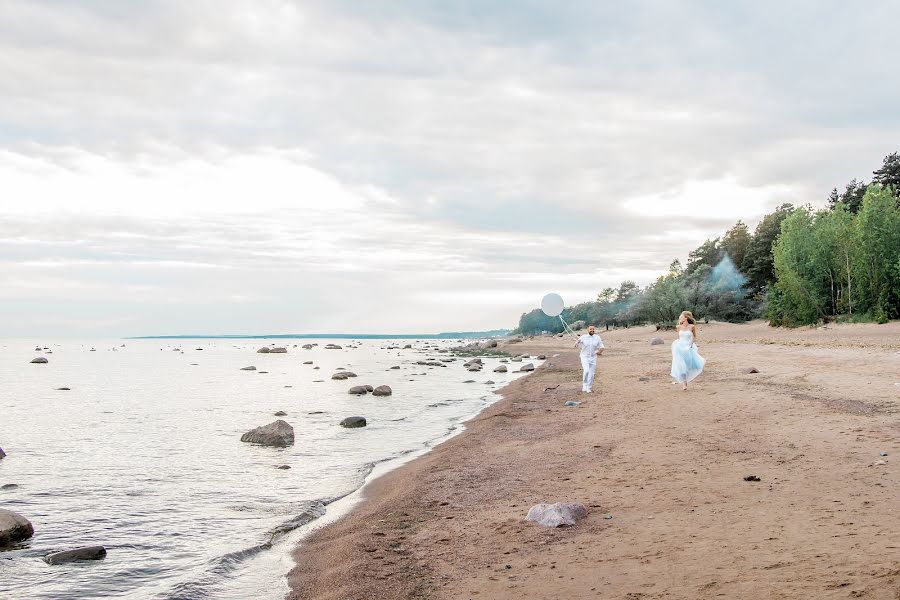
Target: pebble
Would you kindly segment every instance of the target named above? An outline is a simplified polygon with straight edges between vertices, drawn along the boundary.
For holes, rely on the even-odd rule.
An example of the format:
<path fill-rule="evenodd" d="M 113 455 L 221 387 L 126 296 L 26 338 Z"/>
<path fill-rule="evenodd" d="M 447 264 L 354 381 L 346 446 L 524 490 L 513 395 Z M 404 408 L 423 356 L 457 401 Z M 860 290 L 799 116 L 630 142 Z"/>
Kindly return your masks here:
<path fill-rule="evenodd" d="M 880 456 L 884 457 L 888 456 L 888 452 L 880 452 Z"/>
<path fill-rule="evenodd" d="M 883 460 L 879 460 L 874 463 L 876 467 L 877 466 L 882 466 L 888 464 L 887 461 Z"/>
<path fill-rule="evenodd" d="M 564 403 L 564 406 L 572 407 L 577 406 L 581 403 L 580 402 L 574 401 L 568 401 Z"/>

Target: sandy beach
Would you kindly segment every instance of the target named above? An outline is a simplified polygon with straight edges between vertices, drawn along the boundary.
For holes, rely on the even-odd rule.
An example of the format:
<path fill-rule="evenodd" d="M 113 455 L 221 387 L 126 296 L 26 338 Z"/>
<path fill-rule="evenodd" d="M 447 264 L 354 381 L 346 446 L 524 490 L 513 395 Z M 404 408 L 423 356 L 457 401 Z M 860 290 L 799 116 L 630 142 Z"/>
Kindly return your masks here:
<path fill-rule="evenodd" d="M 468 423 L 466 432 L 366 486 L 365 500 L 346 517 L 313 533 L 296 551 L 297 565 L 290 575 L 291 599 L 399 599 L 404 598 L 473 599 L 840 598 L 899 599 L 900 591 L 900 324 L 831 326 L 827 329 L 777 330 L 758 322 L 743 325 L 701 324 L 698 343 L 708 368 L 685 393 L 669 378 L 671 332 L 659 334 L 652 327 L 600 332 L 608 349 L 598 363 L 598 381 L 591 395 L 580 394 L 580 364 L 569 339 L 537 338 L 510 347 L 510 352 L 560 354 L 530 375 L 501 390 L 504 398 Z M 589 507 L 589 516 L 572 528 L 548 529 L 523 521 L 528 509 L 539 502 L 577 501 Z M 649 340 L 660 334 L 667 343 L 651 347 Z M 568 399 L 582 402 L 578 407 L 563 407 Z M 744 481 L 752 473 L 760 482 Z"/>

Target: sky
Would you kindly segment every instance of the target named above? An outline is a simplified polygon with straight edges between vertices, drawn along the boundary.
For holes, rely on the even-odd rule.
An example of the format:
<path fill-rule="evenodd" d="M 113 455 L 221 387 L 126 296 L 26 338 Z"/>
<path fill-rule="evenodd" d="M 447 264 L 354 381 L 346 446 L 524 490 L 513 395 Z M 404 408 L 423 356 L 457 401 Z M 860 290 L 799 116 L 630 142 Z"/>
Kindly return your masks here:
<path fill-rule="evenodd" d="M 575 305 L 628 278 L 645 286 L 698 245 L 742 219 L 752 227 L 781 202 L 822 205 L 829 191 L 855 178 L 868 179 L 885 155 L 900 149 L 900 83 L 896 68 L 899 3 L 826 1 L 463 1 L 97 0 L 0 0 L 0 336 L 104 336 L 311 332 L 424 333 L 512 327 L 551 290 Z"/>

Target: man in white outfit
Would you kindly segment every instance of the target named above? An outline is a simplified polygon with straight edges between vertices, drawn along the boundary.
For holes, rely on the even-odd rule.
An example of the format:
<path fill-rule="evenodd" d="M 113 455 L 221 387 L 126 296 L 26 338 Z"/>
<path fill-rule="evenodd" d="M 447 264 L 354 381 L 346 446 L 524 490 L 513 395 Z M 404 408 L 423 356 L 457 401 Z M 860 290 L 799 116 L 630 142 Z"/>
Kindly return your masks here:
<path fill-rule="evenodd" d="M 588 328 L 588 334 L 582 335 L 578 340 L 576 345 L 580 350 L 581 361 L 583 369 L 583 381 L 582 392 L 591 393 L 596 369 L 596 364 L 597 356 L 601 356 L 604 348 L 603 342 L 600 337 L 595 334 L 595 328 L 593 325 Z"/>

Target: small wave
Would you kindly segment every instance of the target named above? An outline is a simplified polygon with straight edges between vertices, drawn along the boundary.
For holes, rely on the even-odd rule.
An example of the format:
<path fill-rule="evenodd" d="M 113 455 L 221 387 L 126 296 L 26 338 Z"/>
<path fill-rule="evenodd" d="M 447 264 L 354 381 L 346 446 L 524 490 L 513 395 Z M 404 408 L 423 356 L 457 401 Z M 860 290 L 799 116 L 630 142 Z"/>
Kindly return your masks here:
<path fill-rule="evenodd" d="M 277 538 L 309 523 L 323 516 L 326 512 L 325 505 L 334 500 L 330 498 L 323 501 L 313 501 L 306 503 L 303 511 L 290 519 L 266 532 L 267 540 L 261 543 L 236 551 L 228 553 L 210 560 L 204 572 L 196 579 L 178 584 L 168 593 L 164 597 L 171 600 L 192 600 L 210 597 L 210 588 L 220 583 L 231 573 L 237 569 L 246 561 L 263 551 L 270 549 Z"/>

